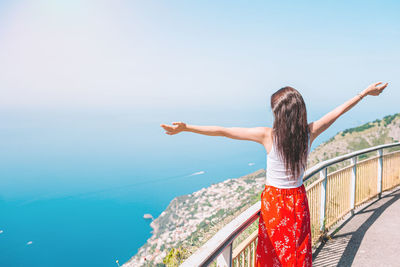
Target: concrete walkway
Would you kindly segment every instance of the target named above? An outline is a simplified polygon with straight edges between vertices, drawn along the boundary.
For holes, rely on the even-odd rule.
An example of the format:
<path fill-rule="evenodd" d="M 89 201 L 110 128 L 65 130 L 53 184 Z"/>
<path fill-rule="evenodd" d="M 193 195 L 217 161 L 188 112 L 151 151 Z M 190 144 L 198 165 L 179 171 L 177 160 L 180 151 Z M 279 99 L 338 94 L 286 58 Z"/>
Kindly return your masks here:
<path fill-rule="evenodd" d="M 332 239 L 322 243 L 315 251 L 313 255 L 313 266 L 370 266 L 374 267 L 385 266 L 400 266 L 400 188 L 397 188 L 390 192 L 384 193 L 380 200 L 374 200 L 357 209 L 355 215 L 342 222 L 339 223 L 340 227 L 331 237 Z"/>

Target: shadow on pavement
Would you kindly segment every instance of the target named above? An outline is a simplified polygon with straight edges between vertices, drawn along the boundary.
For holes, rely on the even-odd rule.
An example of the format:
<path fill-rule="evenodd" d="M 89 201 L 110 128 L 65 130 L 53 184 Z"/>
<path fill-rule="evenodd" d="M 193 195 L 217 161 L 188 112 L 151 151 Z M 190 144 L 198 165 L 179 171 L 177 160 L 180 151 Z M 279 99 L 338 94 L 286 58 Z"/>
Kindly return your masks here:
<path fill-rule="evenodd" d="M 318 265 L 325 266 L 351 266 L 366 232 L 370 227 L 382 214 L 385 210 L 398 200 L 400 199 L 400 188 L 388 194 L 379 199 L 375 200 L 366 206 L 350 217 L 335 230 L 335 233 L 339 233 L 341 229 L 357 217 L 363 214 L 371 213 L 367 219 L 354 231 L 346 234 L 332 234 L 330 239 L 325 239 L 314 252 L 313 257 L 313 263 L 318 256 Z M 370 208 L 382 200 L 386 202 L 375 208 Z M 322 249 L 324 249 L 325 253 L 321 253 Z"/>

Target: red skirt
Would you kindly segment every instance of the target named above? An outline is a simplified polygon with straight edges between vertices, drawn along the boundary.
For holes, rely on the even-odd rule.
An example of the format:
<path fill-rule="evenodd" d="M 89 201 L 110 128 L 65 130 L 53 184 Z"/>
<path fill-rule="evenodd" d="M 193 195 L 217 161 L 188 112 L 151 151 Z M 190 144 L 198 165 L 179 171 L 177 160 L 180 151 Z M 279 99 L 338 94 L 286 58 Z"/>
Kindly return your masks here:
<path fill-rule="evenodd" d="M 269 266 L 273 267 L 278 266 L 312 266 L 311 230 L 310 223 L 310 216 L 307 197 L 304 185 L 297 188 L 284 189 L 274 187 L 266 184 L 261 196 L 261 212 L 259 221 L 258 240 L 256 255 L 256 266 Z"/>

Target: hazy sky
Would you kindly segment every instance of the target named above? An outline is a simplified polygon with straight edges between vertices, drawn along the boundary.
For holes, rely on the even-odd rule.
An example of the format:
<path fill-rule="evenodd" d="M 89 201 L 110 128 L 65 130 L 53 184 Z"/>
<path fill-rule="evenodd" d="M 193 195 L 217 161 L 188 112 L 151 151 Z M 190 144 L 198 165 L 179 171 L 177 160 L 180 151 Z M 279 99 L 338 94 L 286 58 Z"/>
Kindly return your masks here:
<path fill-rule="evenodd" d="M 166 108 L 201 108 L 220 109 L 236 107 L 242 109 L 265 108 L 268 104 L 270 95 L 282 86 L 290 85 L 296 88 L 303 94 L 309 109 L 326 110 L 339 104 L 353 96 L 370 83 L 378 80 L 389 81 L 390 85 L 379 99 L 369 99 L 362 109 L 366 110 L 372 106 L 379 106 L 376 117 L 398 111 L 400 72 L 400 4 L 396 1 L 319 1 L 312 2 L 222 1 L 88 1 L 20 0 L 22 1 L 0 1 L 0 105 L 4 108 L 60 108 L 64 109 L 97 108 L 118 108 L 149 109 L 157 107 Z"/>

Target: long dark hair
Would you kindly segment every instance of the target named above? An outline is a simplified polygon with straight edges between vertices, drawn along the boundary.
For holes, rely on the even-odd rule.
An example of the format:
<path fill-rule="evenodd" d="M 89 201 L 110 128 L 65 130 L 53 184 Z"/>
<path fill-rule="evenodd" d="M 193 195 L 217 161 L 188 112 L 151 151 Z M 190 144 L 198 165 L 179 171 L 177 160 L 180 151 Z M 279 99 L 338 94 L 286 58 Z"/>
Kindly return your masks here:
<path fill-rule="evenodd" d="M 286 170 L 286 174 L 291 176 L 294 179 L 299 176 L 302 170 L 305 170 L 307 161 L 308 149 L 308 139 L 309 129 L 307 121 L 307 113 L 305 103 L 300 93 L 294 88 L 288 86 L 280 89 L 271 96 L 271 107 L 274 115 L 273 132 L 273 139 L 278 151 L 284 162 Z"/>

